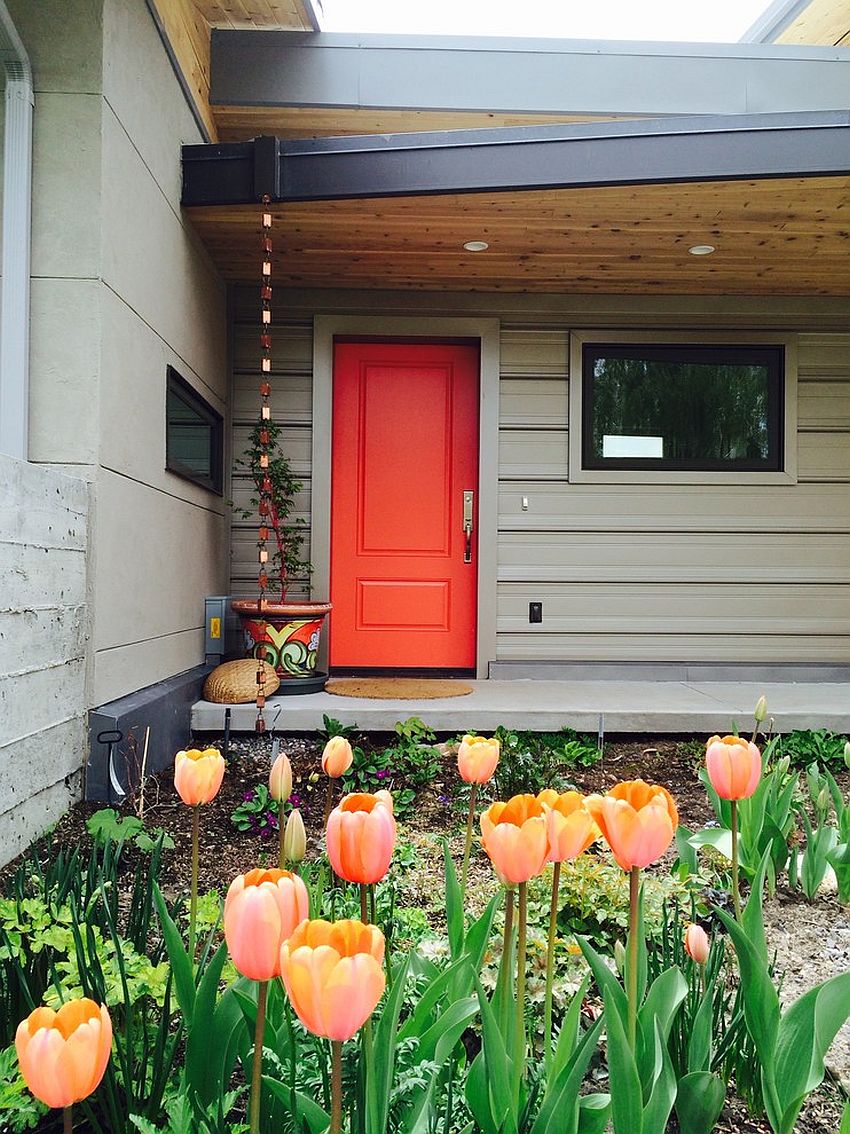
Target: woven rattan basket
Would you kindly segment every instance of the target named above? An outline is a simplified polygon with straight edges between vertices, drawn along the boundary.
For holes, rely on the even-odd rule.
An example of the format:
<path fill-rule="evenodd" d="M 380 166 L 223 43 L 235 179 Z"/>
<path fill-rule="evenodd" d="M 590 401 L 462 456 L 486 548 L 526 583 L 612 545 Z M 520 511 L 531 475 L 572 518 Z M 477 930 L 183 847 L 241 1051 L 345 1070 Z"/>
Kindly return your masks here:
<path fill-rule="evenodd" d="M 203 696 L 206 701 L 221 704 L 237 704 L 253 702 L 256 698 L 258 690 L 256 678 L 258 663 L 255 659 L 246 658 L 221 664 L 209 674 L 204 683 Z M 263 689 L 266 696 L 272 695 L 279 687 L 280 681 L 272 665 L 265 664 L 265 681 Z"/>

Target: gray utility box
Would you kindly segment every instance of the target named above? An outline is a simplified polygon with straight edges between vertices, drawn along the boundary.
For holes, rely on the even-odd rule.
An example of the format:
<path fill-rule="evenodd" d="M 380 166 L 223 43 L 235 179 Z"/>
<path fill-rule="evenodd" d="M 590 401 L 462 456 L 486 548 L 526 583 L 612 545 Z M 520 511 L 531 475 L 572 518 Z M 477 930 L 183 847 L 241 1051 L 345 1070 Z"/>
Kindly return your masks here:
<path fill-rule="evenodd" d="M 232 611 L 231 596 L 206 596 L 205 601 L 205 660 L 208 665 L 216 666 L 228 658 L 243 656 L 244 652 L 243 646 L 244 636 L 239 616 Z"/>
<path fill-rule="evenodd" d="M 146 774 L 159 772 L 173 762 L 176 752 L 191 745 L 190 719 L 193 704 L 200 699 L 204 681 L 211 668 L 204 664 L 92 710 L 89 715 L 89 748 L 85 780 L 85 800 L 119 802 L 126 796 L 135 794 L 140 783 L 146 731 L 150 729 L 146 766 Z"/>

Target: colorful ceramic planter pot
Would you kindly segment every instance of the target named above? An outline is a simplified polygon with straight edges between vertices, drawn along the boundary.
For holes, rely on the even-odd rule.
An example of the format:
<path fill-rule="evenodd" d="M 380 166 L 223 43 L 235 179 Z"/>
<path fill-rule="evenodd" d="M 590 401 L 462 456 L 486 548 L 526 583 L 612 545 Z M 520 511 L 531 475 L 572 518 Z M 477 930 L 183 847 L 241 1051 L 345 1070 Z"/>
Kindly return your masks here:
<path fill-rule="evenodd" d="M 233 600 L 232 608 L 242 619 L 245 641 L 246 656 L 262 658 L 274 667 L 281 681 L 312 679 L 315 675 L 322 624 L 331 607 L 331 603 L 302 602 L 280 603 L 265 601 L 261 604 L 258 600 Z"/>

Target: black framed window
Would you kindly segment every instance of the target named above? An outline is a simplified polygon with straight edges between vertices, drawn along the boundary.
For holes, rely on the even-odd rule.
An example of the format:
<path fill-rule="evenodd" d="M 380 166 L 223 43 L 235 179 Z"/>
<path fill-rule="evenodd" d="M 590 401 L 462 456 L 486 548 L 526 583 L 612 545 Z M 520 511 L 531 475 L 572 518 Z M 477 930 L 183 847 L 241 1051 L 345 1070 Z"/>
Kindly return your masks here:
<path fill-rule="evenodd" d="M 199 395 L 172 366 L 167 367 L 166 431 L 166 468 L 177 475 L 194 482 L 221 496 L 223 489 L 223 420 L 221 415 Z"/>
<path fill-rule="evenodd" d="M 784 350 L 782 346 L 655 344 L 584 342 L 582 349 L 582 467 L 586 469 L 647 469 L 693 471 L 782 471 L 784 466 Z"/>

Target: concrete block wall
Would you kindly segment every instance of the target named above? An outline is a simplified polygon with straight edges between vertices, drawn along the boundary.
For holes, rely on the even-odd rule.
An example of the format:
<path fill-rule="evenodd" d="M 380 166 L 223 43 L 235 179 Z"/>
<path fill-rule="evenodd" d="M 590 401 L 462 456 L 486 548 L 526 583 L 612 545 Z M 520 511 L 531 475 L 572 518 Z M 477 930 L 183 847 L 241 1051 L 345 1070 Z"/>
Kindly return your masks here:
<path fill-rule="evenodd" d="M 83 480 L 0 455 L 0 644 L 0 862 L 6 862 L 24 849 L 33 838 L 58 819 L 79 793 L 86 732 L 86 651 L 88 635 L 87 560 L 89 485 Z"/>

